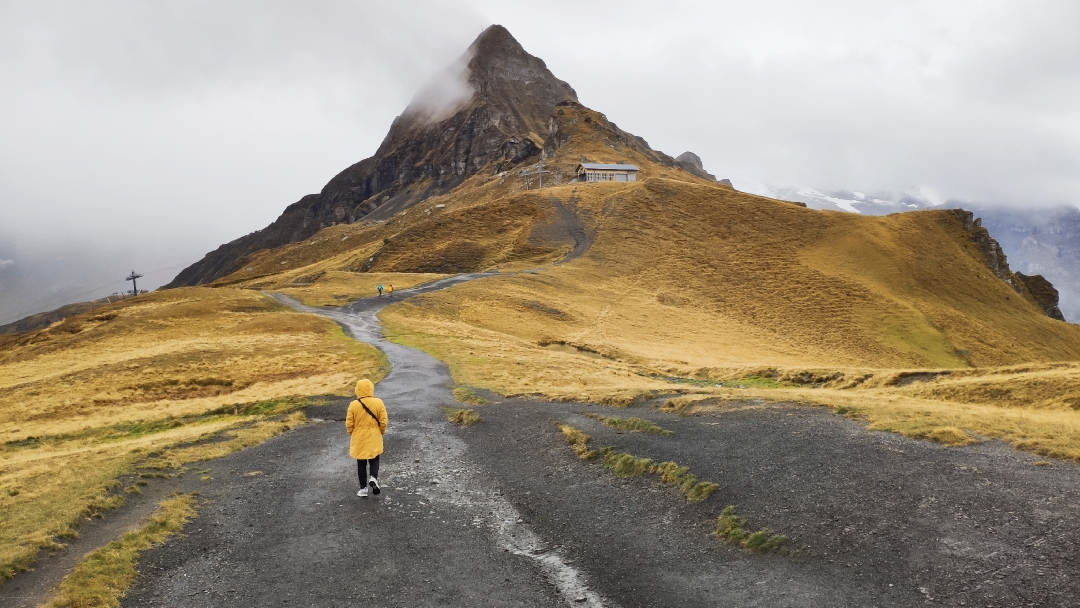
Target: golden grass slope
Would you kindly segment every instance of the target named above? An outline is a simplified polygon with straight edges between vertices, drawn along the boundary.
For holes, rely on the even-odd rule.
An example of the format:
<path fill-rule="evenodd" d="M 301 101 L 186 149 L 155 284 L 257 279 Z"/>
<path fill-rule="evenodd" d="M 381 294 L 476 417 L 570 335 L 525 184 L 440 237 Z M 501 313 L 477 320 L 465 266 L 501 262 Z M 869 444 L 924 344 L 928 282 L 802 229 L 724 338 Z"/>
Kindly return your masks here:
<path fill-rule="evenodd" d="M 875 217 L 816 211 L 715 187 L 656 179 L 633 184 L 593 184 L 552 188 L 549 195 L 574 200 L 579 214 L 591 221 L 597 237 L 586 256 L 538 274 L 488 279 L 429 296 L 383 313 L 392 326 L 407 316 L 414 330 L 424 321 L 463 325 L 458 333 L 477 339 L 477 330 L 489 330 L 532 344 L 562 342 L 582 346 L 621 361 L 676 375 L 702 375 L 702 369 L 744 367 L 953 368 L 1080 360 L 1080 327 L 1052 320 L 987 270 L 958 217 L 948 212 L 931 211 Z"/>
<path fill-rule="evenodd" d="M 65 320 L 43 331 L 0 337 L 0 579 L 29 564 L 39 547 L 53 546 L 56 534 L 71 534 L 71 525 L 118 500 L 109 492 L 118 477 L 137 466 L 158 466 L 147 455 L 224 430 L 234 433 L 235 440 L 212 444 L 216 451 L 193 447 L 166 453 L 165 466 L 226 453 L 281 432 L 296 421 L 253 421 L 290 412 L 297 404 L 282 398 L 294 395 L 348 394 L 359 376 L 381 379 L 388 367 L 378 350 L 346 337 L 335 323 L 319 317 L 296 313 L 258 292 L 234 289 L 185 288 L 141 296 Z M 258 407 L 238 406 L 258 402 Z"/>
<path fill-rule="evenodd" d="M 573 234 L 566 215 L 574 216 L 594 242 L 584 258 L 536 274 L 483 281 L 425 299 L 426 307 L 441 308 L 435 315 L 409 311 L 413 331 L 421 318 L 465 325 L 441 332 L 481 340 L 485 329 L 532 344 L 546 341 L 576 344 L 634 364 L 681 376 L 737 367 L 953 368 L 1080 360 L 1080 328 L 1054 321 L 989 270 L 971 232 L 956 214 L 946 211 L 926 211 L 878 217 L 815 210 L 739 192 L 658 164 L 632 144 L 598 113 L 579 106 L 557 108 L 547 163 L 557 184 L 568 179 L 578 161 L 633 162 L 641 168 L 641 182 L 572 184 L 525 192 L 514 174 L 477 175 L 452 192 L 432 199 L 381 224 L 328 227 L 307 242 L 257 255 L 267 269 L 346 238 L 353 248 L 303 259 L 305 266 L 281 273 L 281 277 L 315 276 L 324 271 L 452 272 L 549 266 L 567 254 L 582 234 Z"/>

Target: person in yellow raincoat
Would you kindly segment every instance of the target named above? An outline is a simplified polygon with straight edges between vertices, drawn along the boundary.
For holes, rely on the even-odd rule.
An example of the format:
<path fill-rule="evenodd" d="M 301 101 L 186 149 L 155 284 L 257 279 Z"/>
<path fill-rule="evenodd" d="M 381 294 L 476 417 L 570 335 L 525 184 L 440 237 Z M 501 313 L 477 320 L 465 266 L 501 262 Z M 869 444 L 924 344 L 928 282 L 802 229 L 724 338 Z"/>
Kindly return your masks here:
<path fill-rule="evenodd" d="M 361 488 L 356 495 L 367 498 L 370 489 L 374 495 L 382 492 L 377 480 L 379 468 L 379 456 L 383 451 L 383 435 L 387 430 L 388 418 L 383 401 L 373 396 L 374 384 L 366 378 L 358 381 L 355 390 L 357 399 L 350 403 L 345 422 L 347 430 L 351 436 L 349 455 L 357 460 L 358 476 Z"/>

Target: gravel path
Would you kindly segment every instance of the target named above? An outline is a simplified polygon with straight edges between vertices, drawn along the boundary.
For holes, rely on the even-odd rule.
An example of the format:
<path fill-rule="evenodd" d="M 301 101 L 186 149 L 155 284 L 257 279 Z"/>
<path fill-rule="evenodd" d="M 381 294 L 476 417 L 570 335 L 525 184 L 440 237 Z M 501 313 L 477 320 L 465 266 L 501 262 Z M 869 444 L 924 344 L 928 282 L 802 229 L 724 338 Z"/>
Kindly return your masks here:
<path fill-rule="evenodd" d="M 177 539 L 143 554 L 138 581 L 123 601 L 123 606 L 344 606 L 362 603 L 384 606 L 913 606 L 1080 606 L 1076 547 L 1080 542 L 1080 474 L 1073 465 L 1034 466 L 1035 458 L 992 443 L 957 450 L 866 430 L 860 425 L 820 409 L 748 403 L 710 416 L 681 417 L 641 406 L 628 410 L 517 399 L 477 408 L 484 422 L 464 429 L 449 425 L 436 406 L 453 404 L 447 368 L 426 354 L 382 340 L 374 315 L 388 301 L 370 299 L 327 313 L 357 338 L 377 345 L 389 356 L 393 371 L 376 389 L 392 416 L 381 475 L 385 490 L 378 498 L 356 498 L 355 461 L 349 459 L 342 420 L 347 402 L 308 410 L 309 417 L 323 419 L 211 464 L 212 481 L 186 480 L 207 501 L 200 515 Z M 594 461 L 580 461 L 564 443 L 555 424 L 569 422 L 591 434 L 593 447 L 609 446 L 657 461 L 672 460 L 722 487 L 709 499 L 693 505 L 652 476 L 620 481 Z M 794 555 L 755 554 L 724 544 L 709 534 L 721 509 L 732 503 L 754 528 L 765 526 L 790 537 Z M 583 415 L 587 410 L 605 415 L 645 417 L 675 432 L 669 437 L 615 431 Z M 428 291 L 475 277 L 465 276 L 413 291 Z"/>

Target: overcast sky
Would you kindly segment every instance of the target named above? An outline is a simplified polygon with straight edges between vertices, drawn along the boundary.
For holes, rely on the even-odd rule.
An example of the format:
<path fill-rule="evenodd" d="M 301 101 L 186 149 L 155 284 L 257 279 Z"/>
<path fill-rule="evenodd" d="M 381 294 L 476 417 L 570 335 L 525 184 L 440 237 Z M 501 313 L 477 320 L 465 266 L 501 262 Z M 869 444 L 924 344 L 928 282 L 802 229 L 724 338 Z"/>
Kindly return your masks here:
<path fill-rule="evenodd" d="M 764 184 L 832 189 L 917 191 L 937 202 L 954 199 L 985 204 L 1038 205 L 1080 202 L 1080 2 L 1070 1 L 719 1 L 510 3 L 492 0 L 434 2 L 365 0 L 112 2 L 0 1 L 0 320 L 125 288 L 121 278 L 134 268 L 147 275 L 140 287 L 154 288 L 219 244 L 265 226 L 302 195 L 318 191 L 336 172 L 374 152 L 392 121 L 426 79 L 457 58 L 486 25 L 500 23 L 577 90 L 580 100 L 670 155 L 694 150 L 711 172 L 749 190 Z"/>

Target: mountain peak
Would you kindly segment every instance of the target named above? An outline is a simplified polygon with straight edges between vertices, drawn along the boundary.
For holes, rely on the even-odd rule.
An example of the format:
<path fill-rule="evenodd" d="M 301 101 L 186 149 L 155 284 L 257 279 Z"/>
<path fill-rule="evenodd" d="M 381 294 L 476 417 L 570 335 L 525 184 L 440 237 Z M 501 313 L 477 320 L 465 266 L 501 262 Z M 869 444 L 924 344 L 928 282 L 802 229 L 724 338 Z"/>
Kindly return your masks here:
<path fill-rule="evenodd" d="M 494 24 L 484 29 L 481 33 L 468 48 L 474 56 L 497 54 L 499 50 L 508 50 L 520 52 L 524 52 L 523 48 L 504 25 Z"/>
<path fill-rule="evenodd" d="M 507 29 L 500 25 L 492 25 L 483 31 L 469 47 L 465 55 L 470 58 L 469 63 L 470 71 L 481 76 L 489 76 L 495 79 L 511 79 L 522 74 L 514 74 L 515 70 L 534 68 L 546 71 L 547 67 L 543 60 L 529 54 Z M 508 68 L 511 72 L 507 73 Z"/>
<path fill-rule="evenodd" d="M 576 93 L 570 85 L 554 76 L 543 60 L 528 53 L 506 28 L 500 25 L 492 25 L 482 32 L 469 48 L 465 56 L 468 60 L 468 83 L 478 95 L 498 109 L 507 121 L 505 131 L 521 134 L 546 132 L 546 124 L 555 105 L 566 100 L 578 101 Z"/>
<path fill-rule="evenodd" d="M 405 133 L 411 138 L 416 131 L 434 128 L 440 132 L 445 130 L 442 124 L 464 110 L 487 106 L 494 111 L 501 124 L 498 128 L 506 135 L 526 136 L 530 133 L 543 134 L 552 109 L 559 102 L 578 99 L 575 90 L 551 73 L 543 60 L 528 53 L 506 28 L 500 25 L 491 25 L 480 34 L 461 57 L 432 77 L 416 94 L 389 135 L 386 143 Z"/>

